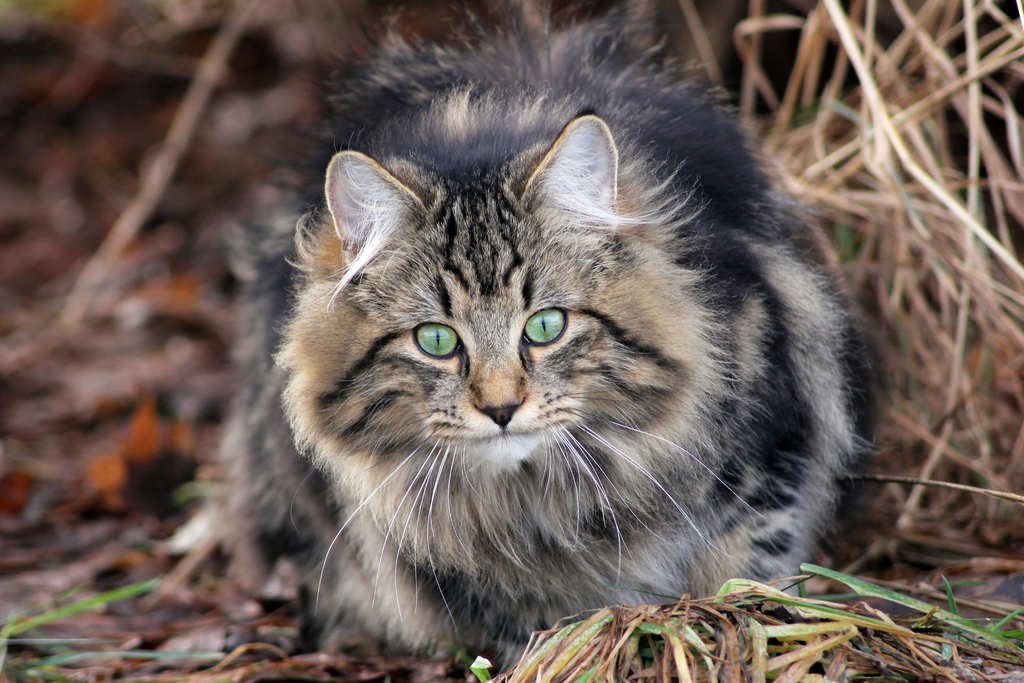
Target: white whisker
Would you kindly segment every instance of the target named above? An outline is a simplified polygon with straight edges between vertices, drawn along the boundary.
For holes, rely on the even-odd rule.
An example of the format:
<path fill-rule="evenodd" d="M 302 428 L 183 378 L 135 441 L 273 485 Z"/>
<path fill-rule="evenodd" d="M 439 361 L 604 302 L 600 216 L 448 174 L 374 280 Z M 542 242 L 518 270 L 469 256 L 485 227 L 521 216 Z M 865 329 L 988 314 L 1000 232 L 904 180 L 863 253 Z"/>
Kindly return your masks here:
<path fill-rule="evenodd" d="M 655 434 L 650 433 L 643 430 L 614 422 L 610 422 L 615 426 L 653 438 L 679 450 L 686 455 L 692 460 L 701 466 L 751 511 L 763 519 L 767 520 L 759 511 L 755 509 L 730 486 L 723 481 L 715 472 L 696 456 L 683 447 L 669 440 Z"/>
<path fill-rule="evenodd" d="M 697 534 L 707 547 L 723 552 L 699 529 L 690 516 L 668 491 L 650 472 L 634 459 L 619 449 L 586 425 L 580 424 L 579 427 L 621 457 L 651 481 L 666 497 L 689 525 Z"/>
<path fill-rule="evenodd" d="M 345 529 L 352 520 L 359 512 L 373 497 L 398 471 L 403 466 L 417 453 L 422 446 L 422 444 L 415 449 L 383 480 L 378 485 L 357 507 L 345 521 L 333 538 L 325 554 L 318 582 L 316 598 L 314 610 L 314 616 L 316 615 L 323 578 L 329 556 L 331 551 Z"/>
<path fill-rule="evenodd" d="M 437 443 L 428 454 L 414 476 L 412 477 L 404 495 L 399 503 L 396 507 L 395 512 L 390 521 L 387 530 L 383 536 L 382 546 L 374 581 L 374 587 L 371 602 L 371 607 L 375 605 L 375 601 L 379 579 L 379 576 L 387 544 L 391 539 L 391 534 L 393 526 L 401 509 L 404 504 L 416 481 L 423 469 L 430 460 L 437 447 Z M 396 552 L 400 551 L 400 548 L 396 548 Z"/>
<path fill-rule="evenodd" d="M 414 534 L 413 539 L 412 562 L 414 575 L 413 582 L 416 591 L 414 599 L 414 613 L 418 602 L 418 571 L 417 564 L 419 535 L 420 501 L 431 474 L 438 460 L 436 455 L 432 455 L 430 459 L 431 465 L 422 479 L 417 493 L 410 504 L 410 509 L 405 522 L 402 533 L 398 541 L 393 573 L 396 602 L 400 621 L 404 621 L 400 603 L 400 596 L 398 579 L 402 548 L 414 511 L 416 514 L 416 523 L 413 527 Z"/>

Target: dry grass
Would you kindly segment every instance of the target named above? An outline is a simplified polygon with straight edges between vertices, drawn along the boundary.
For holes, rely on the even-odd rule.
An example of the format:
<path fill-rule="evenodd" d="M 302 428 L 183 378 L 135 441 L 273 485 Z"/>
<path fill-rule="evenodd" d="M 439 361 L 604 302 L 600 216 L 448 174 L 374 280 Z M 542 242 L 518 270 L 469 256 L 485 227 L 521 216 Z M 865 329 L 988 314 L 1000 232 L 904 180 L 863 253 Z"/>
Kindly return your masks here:
<path fill-rule="evenodd" d="M 749 49 L 745 50 L 747 79 L 776 114 L 760 123 L 767 150 L 789 190 L 825 216 L 827 237 L 820 245 L 873 322 L 888 385 L 877 439 L 884 455 L 876 459 L 876 471 L 979 486 L 1006 492 L 1024 491 L 1024 274 L 1018 246 L 1024 238 L 1024 156 L 1019 106 L 1024 95 L 1024 27 L 991 1 L 923 0 L 916 14 L 905 0 L 891 0 L 900 28 L 878 26 L 878 0 L 852 0 L 848 14 L 838 0 L 823 0 L 805 17 L 753 17 L 737 27 L 737 42 L 745 46 L 746 36 L 769 30 L 801 30 L 797 59 L 783 95 L 773 93 Z M 903 488 L 889 483 L 885 495 L 898 514 L 897 532 L 937 518 L 950 527 L 970 529 L 993 519 L 1021 519 L 1019 506 L 943 489 Z M 753 97 L 742 103 L 750 114 Z M 885 44 L 875 36 L 887 33 Z"/>
<path fill-rule="evenodd" d="M 502 676 L 500 683 L 617 681 L 650 682 L 748 681 L 785 683 L 862 680 L 867 681 L 931 680 L 964 683 L 971 681 L 1018 681 L 1024 662 L 1024 652 L 1006 637 L 1019 638 L 1024 632 L 997 632 L 1017 615 L 1010 615 L 988 627 L 889 590 L 812 565 L 803 566 L 805 571 L 845 583 L 859 595 L 891 601 L 912 613 L 892 617 L 862 602 L 853 607 L 834 602 L 794 597 L 772 587 L 745 580 L 730 580 L 716 597 L 697 600 L 683 599 L 673 605 L 605 608 L 576 623 L 536 634 L 527 653 L 517 666 Z"/>

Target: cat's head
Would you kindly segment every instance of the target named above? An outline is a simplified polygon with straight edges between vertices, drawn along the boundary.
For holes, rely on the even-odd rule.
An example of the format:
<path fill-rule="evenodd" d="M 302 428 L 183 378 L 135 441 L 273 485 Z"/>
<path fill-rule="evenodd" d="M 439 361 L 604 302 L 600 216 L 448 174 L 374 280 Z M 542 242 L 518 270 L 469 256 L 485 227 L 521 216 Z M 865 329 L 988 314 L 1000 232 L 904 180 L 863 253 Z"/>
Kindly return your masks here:
<path fill-rule="evenodd" d="M 334 156 L 326 173 L 326 211 L 311 219 L 300 237 L 300 264 L 307 275 L 278 360 L 291 372 L 285 400 L 299 441 L 329 463 L 354 458 L 389 463 L 415 452 L 451 451 L 471 471 L 505 473 L 535 459 L 563 458 L 583 438 L 593 439 L 610 428 L 656 430 L 659 419 L 688 412 L 702 382 L 708 317 L 686 281 L 688 273 L 673 266 L 668 245 L 674 232 L 665 226 L 681 218 L 665 208 L 660 191 L 639 159 L 623 161 L 610 128 L 596 115 L 574 118 L 553 141 L 521 151 L 502 163 L 458 173 L 440 172 L 410 159 L 376 159 L 348 150 Z"/>

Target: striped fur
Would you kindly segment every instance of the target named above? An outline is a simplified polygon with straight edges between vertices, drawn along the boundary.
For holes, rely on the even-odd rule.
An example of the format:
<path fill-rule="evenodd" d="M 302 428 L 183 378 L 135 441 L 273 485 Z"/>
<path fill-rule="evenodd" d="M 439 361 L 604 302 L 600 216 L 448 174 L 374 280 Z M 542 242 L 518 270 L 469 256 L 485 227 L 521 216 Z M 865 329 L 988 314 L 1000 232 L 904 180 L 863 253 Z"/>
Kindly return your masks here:
<path fill-rule="evenodd" d="M 253 571 L 290 557 L 300 569 L 309 645 L 342 648 L 374 643 L 392 651 L 431 652 L 452 639 L 514 658 L 534 631 L 581 610 L 648 599 L 630 588 L 670 595 L 710 593 L 731 576 L 768 579 L 792 573 L 811 553 L 835 506 L 839 477 L 859 465 L 868 448 L 868 369 L 863 343 L 838 295 L 796 246 L 802 230 L 800 212 L 774 190 L 733 122 L 697 89 L 647 61 L 609 24 L 593 21 L 543 33 L 512 29 L 449 46 L 410 45 L 390 35 L 367 60 L 349 66 L 335 88 L 329 150 L 324 194 L 310 204 L 296 230 L 287 216 L 252 234 L 259 257 L 246 306 L 238 361 L 245 379 L 222 451 L 233 473 L 229 531 L 241 564 Z M 413 331 L 424 323 L 445 323 L 459 334 L 460 348 L 442 360 L 420 351 Z M 553 307 L 565 312 L 566 330 L 550 345 L 531 344 L 522 331 L 530 315 Z M 506 427 L 484 411 L 518 404 Z"/>

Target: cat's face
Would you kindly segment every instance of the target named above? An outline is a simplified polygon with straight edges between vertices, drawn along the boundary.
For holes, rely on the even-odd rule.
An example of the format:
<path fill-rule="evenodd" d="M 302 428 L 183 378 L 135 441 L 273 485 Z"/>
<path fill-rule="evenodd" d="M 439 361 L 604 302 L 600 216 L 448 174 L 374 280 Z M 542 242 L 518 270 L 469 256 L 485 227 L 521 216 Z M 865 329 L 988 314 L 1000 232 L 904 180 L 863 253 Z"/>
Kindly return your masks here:
<path fill-rule="evenodd" d="M 678 284 L 664 281 L 671 268 L 644 236 L 630 235 L 617 192 L 617 150 L 603 121 L 589 116 L 575 120 L 542 158 L 528 167 L 462 182 L 438 181 L 416 194 L 370 158 L 349 151 L 335 157 L 328 172 L 327 195 L 334 228 L 305 255 L 311 281 L 302 294 L 281 358 L 293 375 L 286 396 L 299 438 L 338 454 L 360 452 L 387 462 L 414 452 L 449 450 L 471 470 L 503 472 L 542 452 L 565 453 L 578 448 L 576 437 L 615 423 L 625 429 L 643 429 L 677 406 L 688 353 L 700 345 L 698 326 L 678 326 L 684 316 L 664 316 L 666 304 L 683 313 L 693 304 L 677 298 Z"/>

